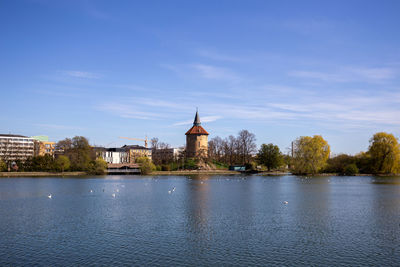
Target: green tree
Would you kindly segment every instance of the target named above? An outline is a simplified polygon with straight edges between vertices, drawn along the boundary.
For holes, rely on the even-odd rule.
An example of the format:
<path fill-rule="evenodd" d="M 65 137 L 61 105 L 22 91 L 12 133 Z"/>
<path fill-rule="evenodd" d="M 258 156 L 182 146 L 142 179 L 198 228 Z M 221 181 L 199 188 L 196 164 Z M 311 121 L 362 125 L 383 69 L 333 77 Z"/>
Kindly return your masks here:
<path fill-rule="evenodd" d="M 274 145 L 272 143 L 268 144 L 262 144 L 260 149 L 258 152 L 257 156 L 259 163 L 265 165 L 268 169 L 268 171 L 279 167 L 283 165 L 283 156 L 278 146 Z"/>
<path fill-rule="evenodd" d="M 7 169 L 7 165 L 4 161 L 0 159 L 0 171 L 6 171 Z"/>
<path fill-rule="evenodd" d="M 92 164 L 96 157 L 93 148 L 89 144 L 88 139 L 82 136 L 76 136 L 71 139 L 67 138 L 58 142 L 57 145 L 57 149 L 64 151 L 64 155 L 68 157 L 70 161 L 70 169 L 77 171 L 91 171 L 94 165 Z"/>
<path fill-rule="evenodd" d="M 55 161 L 55 168 L 59 171 L 63 172 L 69 169 L 70 167 L 70 161 L 68 157 L 63 155 L 59 155 Z"/>
<path fill-rule="evenodd" d="M 87 171 L 89 174 L 102 175 L 106 173 L 107 166 L 107 162 L 104 160 L 100 158 L 98 158 L 95 160 L 90 162 Z"/>
<path fill-rule="evenodd" d="M 398 141 L 394 136 L 395 135 L 383 132 L 379 132 L 374 135 L 370 140 L 369 153 L 371 157 L 372 168 L 375 173 L 383 173 L 387 174 L 392 173 L 398 173 L 400 170 L 400 147 Z"/>
<path fill-rule="evenodd" d="M 136 162 L 141 165 L 140 166 L 141 174 L 144 175 L 150 174 L 152 172 L 156 169 L 156 167 L 150 159 L 146 157 L 141 157 L 136 160 Z"/>
<path fill-rule="evenodd" d="M 330 153 L 330 147 L 327 142 L 320 135 L 316 135 L 312 137 L 306 136 L 298 138 L 294 143 L 294 156 L 293 161 L 292 172 L 296 174 L 315 174 L 319 172 L 325 165 L 329 157 Z"/>
<path fill-rule="evenodd" d="M 351 164 L 355 163 L 356 160 L 354 156 L 349 155 L 345 154 L 340 154 L 327 160 L 327 164 L 323 172 L 330 173 L 345 174 L 345 167 Z"/>
<path fill-rule="evenodd" d="M 353 176 L 359 173 L 359 170 L 355 163 L 351 164 L 348 164 L 348 165 L 344 167 L 343 174 L 350 176 Z"/>

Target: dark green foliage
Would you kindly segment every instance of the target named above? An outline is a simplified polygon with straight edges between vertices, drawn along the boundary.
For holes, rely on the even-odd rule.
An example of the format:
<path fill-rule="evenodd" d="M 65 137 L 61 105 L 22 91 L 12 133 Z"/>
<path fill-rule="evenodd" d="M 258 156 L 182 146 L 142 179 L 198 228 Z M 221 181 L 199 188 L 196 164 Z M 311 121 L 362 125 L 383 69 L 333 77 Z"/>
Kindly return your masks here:
<path fill-rule="evenodd" d="M 345 172 L 345 167 L 349 165 L 350 164 L 354 164 L 356 161 L 355 157 L 345 154 L 340 154 L 340 155 L 330 158 L 327 160 L 327 164 L 323 171 L 323 172 L 327 173 L 331 173 L 344 174 Z"/>
<path fill-rule="evenodd" d="M 64 155 L 68 157 L 70 161 L 70 170 L 75 171 L 92 171 L 93 167 L 92 163 L 95 161 L 95 153 L 93 149 L 89 144 L 88 140 L 84 137 L 80 136 L 76 136 L 71 139 L 67 138 L 58 142 L 56 147 L 64 151 Z"/>
<path fill-rule="evenodd" d="M 193 170 L 198 168 L 197 165 L 197 163 L 195 159 L 189 158 L 187 159 L 186 159 L 184 167 L 186 169 Z"/>
<path fill-rule="evenodd" d="M 107 166 L 107 162 L 100 158 L 99 158 L 94 161 L 91 161 L 87 170 L 88 174 L 100 175 L 104 175 L 106 172 Z"/>
<path fill-rule="evenodd" d="M 0 171 L 3 172 L 1 171 L 6 171 L 7 169 L 7 165 L 4 161 L 0 159 Z"/>
<path fill-rule="evenodd" d="M 141 157 L 136 160 L 136 162 L 141 165 L 140 166 L 141 173 L 142 175 L 146 175 L 149 174 L 155 170 L 156 170 L 156 167 L 149 158 L 145 157 Z"/>
<path fill-rule="evenodd" d="M 170 171 L 171 169 L 170 165 L 165 164 L 161 166 L 161 170 L 164 171 Z"/>
<path fill-rule="evenodd" d="M 357 168 L 356 164 L 352 163 L 354 164 L 350 164 L 346 166 L 345 167 L 343 173 L 344 175 L 353 176 L 359 173 L 359 169 Z"/>
<path fill-rule="evenodd" d="M 59 171 L 63 172 L 69 169 L 70 167 L 70 161 L 68 157 L 66 156 L 61 155 L 57 157 L 55 161 L 55 167 L 57 171 Z"/>
<path fill-rule="evenodd" d="M 262 144 L 260 150 L 258 151 L 257 158 L 260 164 L 264 165 L 268 168 L 268 172 L 269 170 L 278 168 L 283 165 L 283 156 L 281 152 L 280 151 L 279 147 L 270 143 L 271 144 Z"/>

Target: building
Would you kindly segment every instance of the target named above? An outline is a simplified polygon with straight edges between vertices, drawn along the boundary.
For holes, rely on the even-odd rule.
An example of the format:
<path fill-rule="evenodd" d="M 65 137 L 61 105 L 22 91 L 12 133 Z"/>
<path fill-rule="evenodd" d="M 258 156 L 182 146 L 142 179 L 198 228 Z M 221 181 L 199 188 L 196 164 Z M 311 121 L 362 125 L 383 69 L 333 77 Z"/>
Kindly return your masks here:
<path fill-rule="evenodd" d="M 129 163 L 129 152 L 122 148 L 104 148 L 102 149 L 96 149 L 96 151 L 97 155 L 104 159 L 107 163 L 112 164 L 118 164 Z"/>
<path fill-rule="evenodd" d="M 193 157 L 207 157 L 208 151 L 208 137 L 209 133 L 201 126 L 200 118 L 197 110 L 196 113 L 193 125 L 186 133 L 186 156 L 190 158 Z"/>
<path fill-rule="evenodd" d="M 43 156 L 47 154 L 53 156 L 54 156 L 56 142 L 50 142 L 48 138 L 48 136 L 42 136 L 44 135 L 41 136 L 33 136 L 30 138 L 34 139 L 34 155 L 37 156 Z"/>
<path fill-rule="evenodd" d="M 129 156 L 129 162 L 132 163 L 136 163 L 137 158 L 144 157 L 146 157 L 152 160 L 152 149 L 137 145 L 125 145 L 122 147 L 121 148 L 128 152 Z"/>
<path fill-rule="evenodd" d="M 26 136 L 9 134 L 0 134 L 0 158 L 6 162 L 19 160 L 24 161 L 29 157 L 34 157 L 34 139 L 30 138 Z"/>
<path fill-rule="evenodd" d="M 177 161 L 181 156 L 184 151 L 184 148 L 164 148 L 162 149 L 153 149 L 152 154 L 152 158 L 154 163 L 157 164 L 161 164 L 168 163 L 172 161 Z"/>

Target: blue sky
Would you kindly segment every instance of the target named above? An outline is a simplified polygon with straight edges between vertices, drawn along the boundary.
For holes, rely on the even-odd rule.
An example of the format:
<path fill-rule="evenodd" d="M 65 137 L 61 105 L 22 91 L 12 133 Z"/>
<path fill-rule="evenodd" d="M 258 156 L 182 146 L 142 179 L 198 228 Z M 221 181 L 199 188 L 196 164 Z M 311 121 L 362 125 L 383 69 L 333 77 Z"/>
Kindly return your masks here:
<path fill-rule="evenodd" d="M 0 111 L 0 132 L 29 135 L 47 135 L 54 141 L 77 135 L 87 136 L 94 145 L 120 146 L 128 142 L 117 137 L 155 137 L 174 146 L 185 145 L 185 131 L 191 126 L 197 106 L 205 129 L 210 132 L 210 137 L 235 135 L 243 128 L 256 134 L 258 144 L 275 143 L 286 153 L 290 142 L 300 136 L 320 134 L 328 141 L 334 153 L 356 153 L 367 150 L 370 137 L 376 132 L 385 131 L 400 135 L 400 1 L 140 1 L 17 1 L 0 1 L 0 89 L 2 96 Z"/>

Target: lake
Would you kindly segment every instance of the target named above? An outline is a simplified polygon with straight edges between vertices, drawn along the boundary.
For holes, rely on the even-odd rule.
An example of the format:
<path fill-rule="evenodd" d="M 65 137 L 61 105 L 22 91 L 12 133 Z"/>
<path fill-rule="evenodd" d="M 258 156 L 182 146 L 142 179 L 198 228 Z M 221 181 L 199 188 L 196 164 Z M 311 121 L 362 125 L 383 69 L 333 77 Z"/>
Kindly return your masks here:
<path fill-rule="evenodd" d="M 40 265 L 44 266 L 75 265 L 200 266 L 279 266 L 283 265 L 326 266 L 341 265 L 400 266 L 400 178 L 388 177 L 319 177 L 311 178 L 291 176 L 235 176 L 114 176 L 86 178 L 0 178 L 0 266 Z"/>

